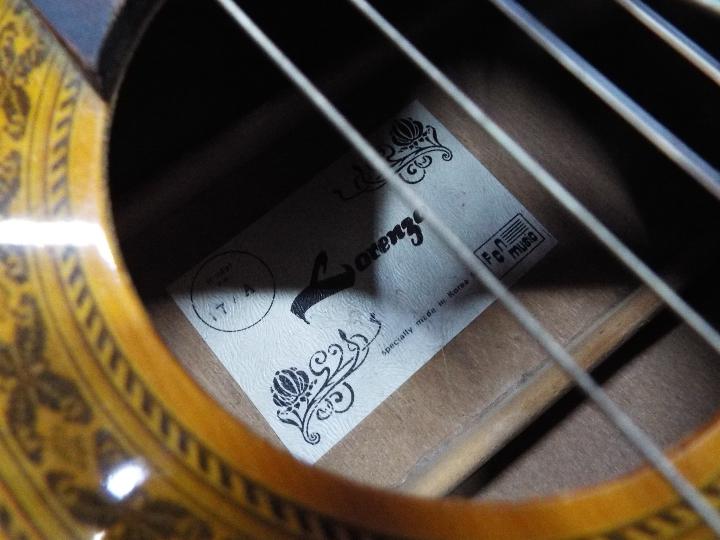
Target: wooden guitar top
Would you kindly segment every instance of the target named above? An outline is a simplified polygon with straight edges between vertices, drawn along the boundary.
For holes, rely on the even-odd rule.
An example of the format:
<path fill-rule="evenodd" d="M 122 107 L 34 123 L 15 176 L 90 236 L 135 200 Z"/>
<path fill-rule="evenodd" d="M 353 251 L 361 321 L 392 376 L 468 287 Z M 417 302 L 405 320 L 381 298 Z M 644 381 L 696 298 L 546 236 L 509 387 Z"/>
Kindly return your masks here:
<path fill-rule="evenodd" d="M 231 414 L 195 382 L 158 336 L 125 268 L 110 213 L 106 163 L 113 94 L 136 41 L 160 2 L 107 0 L 0 0 L 0 96 L 0 411 L 0 531 L 9 538 L 153 539 L 158 538 L 508 538 L 709 538 L 699 519 L 655 472 L 645 469 L 588 489 L 522 502 L 471 501 L 454 498 L 431 500 L 368 487 L 300 462 L 260 437 Z M 714 422 L 670 453 L 677 467 L 716 504 L 720 506 L 720 423 Z"/>

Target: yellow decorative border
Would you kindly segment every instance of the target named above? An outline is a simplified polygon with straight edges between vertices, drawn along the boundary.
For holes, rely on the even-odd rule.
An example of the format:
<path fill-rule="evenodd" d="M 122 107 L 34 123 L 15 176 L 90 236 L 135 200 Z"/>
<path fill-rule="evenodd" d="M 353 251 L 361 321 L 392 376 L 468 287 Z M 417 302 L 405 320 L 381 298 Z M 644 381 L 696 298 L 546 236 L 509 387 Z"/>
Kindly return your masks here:
<path fill-rule="evenodd" d="M 697 516 L 687 509 L 655 475 L 647 471 L 583 492 L 519 504 L 426 501 L 365 488 L 305 466 L 261 441 L 226 413 L 184 374 L 156 335 L 131 286 L 112 237 L 103 166 L 108 109 L 56 43 L 37 23 L 21 1 L 0 0 L 0 167 L 0 230 L 9 223 L 16 224 L 18 242 L 0 243 L 0 409 L 6 420 L 0 431 L 0 530 L 10 536 L 90 536 L 102 531 L 112 538 L 148 537 L 229 538 L 260 537 L 384 538 L 382 531 L 416 537 L 602 538 L 607 539 L 703 537 Z M 712 449 L 720 446 L 720 436 L 716 425 L 678 454 L 680 462 L 717 506 L 720 502 L 720 465 Z M 115 467 L 136 461 L 148 470 L 145 481 L 120 500 L 109 500 L 105 482 Z M 74 233 L 66 242 L 56 239 L 55 231 Z M 572 533 L 595 530 L 595 535 Z M 212 415 L 212 426 L 202 415 Z M 623 496 L 632 500 L 623 508 Z"/>

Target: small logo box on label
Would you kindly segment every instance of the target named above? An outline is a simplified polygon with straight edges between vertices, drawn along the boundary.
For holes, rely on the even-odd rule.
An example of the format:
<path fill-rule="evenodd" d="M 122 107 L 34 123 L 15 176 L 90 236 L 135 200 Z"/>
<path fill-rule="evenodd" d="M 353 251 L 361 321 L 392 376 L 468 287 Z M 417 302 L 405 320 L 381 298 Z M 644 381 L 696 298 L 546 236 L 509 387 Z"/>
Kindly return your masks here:
<path fill-rule="evenodd" d="M 498 278 L 502 278 L 507 274 L 546 239 L 522 214 L 517 214 L 488 240 L 473 252 Z"/>

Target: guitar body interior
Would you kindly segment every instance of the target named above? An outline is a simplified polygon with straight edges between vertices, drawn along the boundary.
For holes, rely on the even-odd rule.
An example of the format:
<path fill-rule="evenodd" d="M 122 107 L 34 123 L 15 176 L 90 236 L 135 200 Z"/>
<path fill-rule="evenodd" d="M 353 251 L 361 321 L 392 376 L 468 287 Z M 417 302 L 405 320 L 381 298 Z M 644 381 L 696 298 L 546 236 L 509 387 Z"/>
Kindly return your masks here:
<path fill-rule="evenodd" d="M 145 1 L 0 0 L 2 108 L 0 112 L 0 399 L 0 526 L 8 537 L 169 538 L 445 538 L 706 538 L 710 533 L 664 481 L 648 468 L 606 421 L 573 390 L 539 347 L 498 303 L 488 308 L 312 467 L 295 460 L 165 291 L 168 285 L 348 150 L 339 137 L 214 5 Z M 720 374 L 715 353 L 663 307 L 492 139 L 396 54 L 351 8 L 328 2 L 320 7 L 292 7 L 279 19 L 269 6 L 253 4 L 247 8 L 364 132 L 371 132 L 409 102 L 419 100 L 557 239 L 557 247 L 512 289 L 536 317 L 670 453 L 678 468 L 716 504 L 720 504 Z M 580 200 L 711 319 L 716 309 L 717 202 L 489 7 L 426 3 L 404 8 L 383 5 L 392 20 L 422 48 Z M 701 128 L 718 124 L 717 89 L 609 5 L 590 1 L 559 16 L 548 2 L 537 6 L 545 21 L 642 98 L 701 154 L 718 153 Z M 688 6 L 672 8 L 700 33 L 712 33 L 719 21 Z M 617 30 L 618 40 L 602 43 L 609 27 Z"/>

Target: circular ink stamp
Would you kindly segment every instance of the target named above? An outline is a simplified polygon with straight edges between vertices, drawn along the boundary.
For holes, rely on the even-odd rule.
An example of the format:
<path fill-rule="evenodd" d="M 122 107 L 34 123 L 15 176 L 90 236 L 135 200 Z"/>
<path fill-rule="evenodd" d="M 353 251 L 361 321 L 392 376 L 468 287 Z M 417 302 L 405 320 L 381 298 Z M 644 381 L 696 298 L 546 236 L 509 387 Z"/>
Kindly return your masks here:
<path fill-rule="evenodd" d="M 251 253 L 240 251 L 227 251 L 211 257 L 201 265 L 193 279 L 190 291 L 190 297 L 193 309 L 201 321 L 209 327 L 222 332 L 237 332 L 249 329 L 257 324 L 267 315 L 273 304 L 276 292 L 274 276 L 266 263 Z"/>

